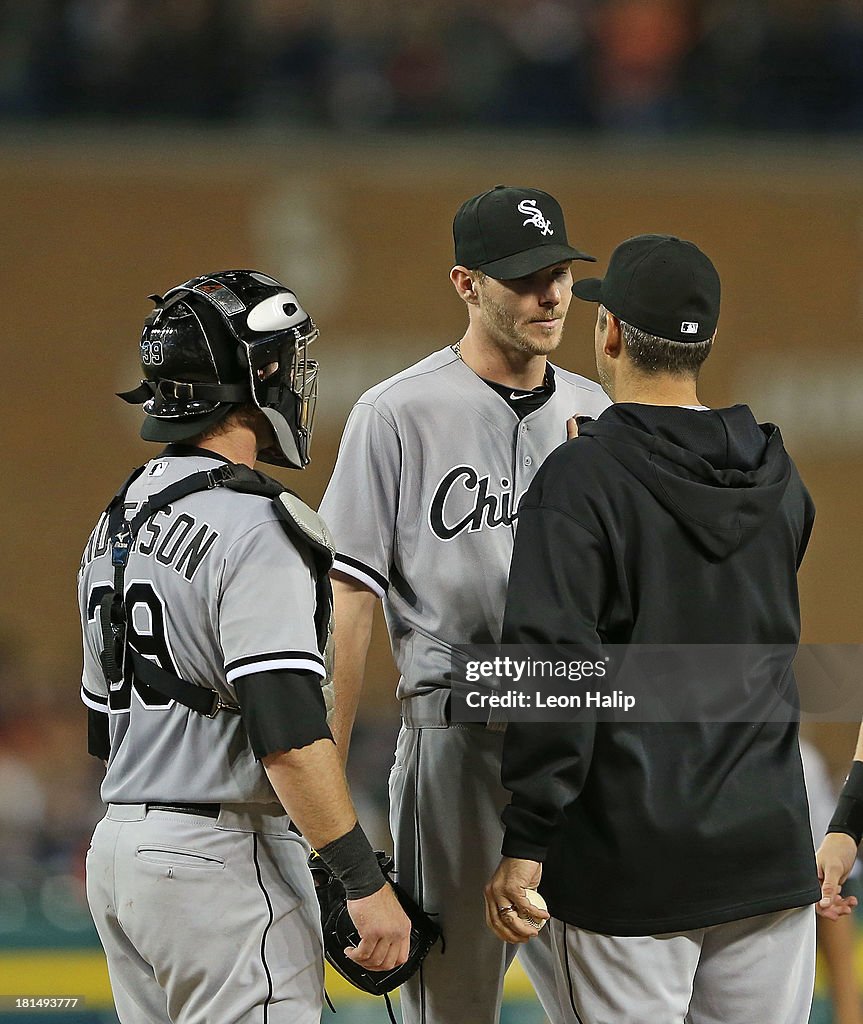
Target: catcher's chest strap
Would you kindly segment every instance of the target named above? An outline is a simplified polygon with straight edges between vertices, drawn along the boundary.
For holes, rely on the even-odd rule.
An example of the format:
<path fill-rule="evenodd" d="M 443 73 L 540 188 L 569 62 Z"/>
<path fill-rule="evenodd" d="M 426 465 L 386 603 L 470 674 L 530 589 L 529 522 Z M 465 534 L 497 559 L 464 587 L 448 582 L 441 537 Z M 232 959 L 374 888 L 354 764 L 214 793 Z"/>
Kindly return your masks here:
<path fill-rule="evenodd" d="M 240 712 L 238 707 L 223 704 L 215 691 L 191 683 L 169 672 L 140 655 L 128 642 L 125 600 L 125 574 L 130 552 L 140 528 L 152 515 L 192 493 L 222 485 L 234 467 L 227 465 L 208 471 L 200 471 L 170 485 L 148 499 L 130 521 L 125 520 L 124 499 L 130 485 L 141 474 L 143 466 L 131 474 L 108 507 L 108 528 L 114 572 L 113 589 L 104 595 L 100 603 L 100 619 L 103 647 L 100 657 L 103 671 L 109 684 L 120 682 L 124 673 L 124 658 L 129 657 L 134 675 L 162 695 L 208 717 L 213 717 L 221 710 Z"/>
<path fill-rule="evenodd" d="M 125 576 L 129 555 L 139 530 L 152 515 L 190 494 L 222 486 L 244 493 L 256 494 L 271 498 L 283 526 L 293 541 L 311 549 L 315 564 L 317 601 L 316 629 L 320 651 L 324 651 L 330 623 L 331 595 L 328 573 L 334 557 L 333 541 L 319 516 L 277 481 L 247 467 L 229 463 L 212 470 L 200 471 L 170 485 L 147 499 L 131 520 L 126 521 L 124 499 L 129 488 L 145 468 L 140 466 L 128 477 L 107 508 L 112 564 L 114 568 L 113 590 L 103 597 L 100 606 L 100 620 L 103 642 L 101 657 L 103 671 L 109 684 L 122 680 L 124 658 L 129 656 L 135 676 L 159 693 L 207 717 L 214 717 L 221 710 L 238 713 L 239 707 L 222 703 L 216 691 L 189 682 L 157 665 L 132 648 L 126 637 Z"/>

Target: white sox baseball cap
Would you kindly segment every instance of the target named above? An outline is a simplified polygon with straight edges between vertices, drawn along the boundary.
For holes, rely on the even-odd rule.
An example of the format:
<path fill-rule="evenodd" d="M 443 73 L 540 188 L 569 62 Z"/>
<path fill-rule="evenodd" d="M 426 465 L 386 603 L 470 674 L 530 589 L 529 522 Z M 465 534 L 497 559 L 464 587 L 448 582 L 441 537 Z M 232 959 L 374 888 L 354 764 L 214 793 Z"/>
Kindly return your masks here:
<path fill-rule="evenodd" d="M 453 226 L 456 264 L 472 270 L 481 270 L 490 277 L 501 280 L 523 277 L 562 261 L 579 260 L 595 262 L 595 258 L 569 246 L 562 209 L 557 201 L 548 193 L 534 189 L 497 185 L 493 189 L 465 201 L 455 215 Z"/>

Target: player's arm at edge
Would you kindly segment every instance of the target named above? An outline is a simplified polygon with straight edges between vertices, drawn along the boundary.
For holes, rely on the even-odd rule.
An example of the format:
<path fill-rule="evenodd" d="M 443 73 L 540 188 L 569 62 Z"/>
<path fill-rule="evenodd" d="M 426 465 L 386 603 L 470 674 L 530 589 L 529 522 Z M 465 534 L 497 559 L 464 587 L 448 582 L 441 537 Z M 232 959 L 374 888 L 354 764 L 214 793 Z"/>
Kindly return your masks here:
<path fill-rule="evenodd" d="M 237 693 L 253 752 L 260 761 L 284 809 L 344 885 L 348 896 L 348 910 L 362 938 L 359 947 L 346 953 L 362 966 L 375 970 L 388 970 L 405 962 L 409 953 L 410 923 L 381 872 L 375 856 L 358 820 L 351 800 L 340 757 L 327 726 L 319 676 L 309 672 L 280 670 L 249 675 L 237 680 Z"/>
<path fill-rule="evenodd" d="M 332 583 L 334 608 L 334 637 L 335 651 L 333 680 L 334 688 L 334 706 L 330 724 L 333 737 L 343 761 L 347 761 L 351 735 L 364 683 L 365 670 L 378 595 L 354 578 L 335 570 L 330 575 Z"/>
<path fill-rule="evenodd" d="M 816 908 L 819 915 L 832 919 L 848 914 L 857 903 L 856 897 L 841 897 L 841 889 L 855 863 L 859 845 L 863 836 L 863 724 L 861 724 L 853 761 L 826 835 L 816 853 L 816 861 L 819 877 L 822 883 L 822 897 Z"/>

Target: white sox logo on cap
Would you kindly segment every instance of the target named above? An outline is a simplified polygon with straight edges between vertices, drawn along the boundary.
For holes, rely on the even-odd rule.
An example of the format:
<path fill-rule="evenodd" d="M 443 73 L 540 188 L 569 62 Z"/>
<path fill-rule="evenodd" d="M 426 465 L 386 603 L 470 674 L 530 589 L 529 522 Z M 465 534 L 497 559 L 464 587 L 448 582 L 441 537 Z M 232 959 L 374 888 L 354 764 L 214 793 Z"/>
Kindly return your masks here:
<path fill-rule="evenodd" d="M 518 205 L 518 212 L 528 215 L 522 224 L 526 226 L 529 224 L 539 228 L 543 236 L 551 235 L 554 233 L 550 221 L 546 219 L 537 205 L 537 200 L 523 200 Z"/>

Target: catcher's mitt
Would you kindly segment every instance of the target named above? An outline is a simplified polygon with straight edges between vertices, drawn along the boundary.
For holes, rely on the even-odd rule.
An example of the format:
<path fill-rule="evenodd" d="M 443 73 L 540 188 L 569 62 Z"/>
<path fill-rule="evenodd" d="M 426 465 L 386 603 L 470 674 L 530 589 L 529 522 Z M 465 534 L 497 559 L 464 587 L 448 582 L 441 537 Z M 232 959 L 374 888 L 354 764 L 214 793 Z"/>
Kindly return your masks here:
<path fill-rule="evenodd" d="M 393 858 L 378 850 L 376 854 L 382 871 L 411 922 L 410 953 L 405 963 L 389 971 L 372 971 L 362 967 L 344 955 L 345 948 L 359 946 L 360 936 L 348 912 L 344 887 L 315 852 L 310 856 L 309 865 L 314 879 L 321 912 L 325 957 L 338 973 L 357 988 L 373 995 L 385 995 L 399 986 L 412 976 L 441 934 L 440 926 L 425 913 L 402 887 L 390 877 L 394 867 Z"/>

